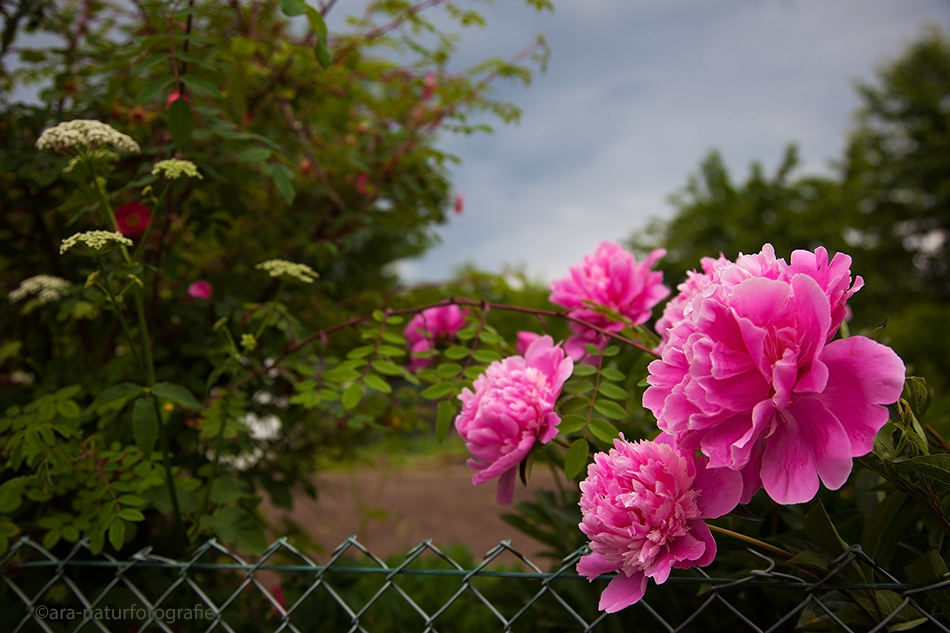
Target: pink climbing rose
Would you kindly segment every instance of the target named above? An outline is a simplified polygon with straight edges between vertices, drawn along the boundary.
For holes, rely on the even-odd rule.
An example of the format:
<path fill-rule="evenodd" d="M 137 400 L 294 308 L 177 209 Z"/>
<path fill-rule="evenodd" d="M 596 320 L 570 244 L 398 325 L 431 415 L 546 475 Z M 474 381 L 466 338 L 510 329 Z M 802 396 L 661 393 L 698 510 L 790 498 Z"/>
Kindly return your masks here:
<path fill-rule="evenodd" d="M 137 201 L 131 201 L 116 208 L 114 212 L 119 231 L 124 235 L 129 236 L 136 236 L 142 234 L 146 229 L 151 219 L 151 211 L 143 204 Z"/>
<path fill-rule="evenodd" d="M 587 479 L 580 484 L 582 521 L 579 527 L 589 537 L 591 553 L 577 563 L 577 572 L 592 581 L 603 573 L 619 571 L 602 593 L 599 608 L 611 614 L 639 601 L 643 596 L 650 577 L 658 584 L 665 583 L 673 567 L 682 569 L 709 565 L 714 559 L 718 548 L 704 519 L 721 517 L 736 508 L 742 488 L 741 476 L 734 471 L 723 469 L 706 469 L 706 457 L 696 458 L 694 452 L 674 448 L 669 437 L 661 434 L 655 441 L 628 442 L 622 437 L 614 441 L 614 447 L 607 453 L 596 453 L 594 463 L 589 465 Z"/>
<path fill-rule="evenodd" d="M 560 418 L 553 408 L 565 381 L 573 372 L 573 362 L 559 346 L 554 346 L 551 336 L 541 336 L 531 343 L 523 356 L 513 356 L 494 362 L 473 382 L 474 392 L 466 387 L 459 396 L 463 407 L 455 422 L 455 426 L 471 454 L 468 465 L 477 470 L 472 479 L 474 486 L 498 478 L 497 502 L 505 506 L 512 502 L 516 475 L 520 464 L 536 444 L 545 444 L 556 436 Z"/>
<path fill-rule="evenodd" d="M 845 302 L 863 283 L 859 276 L 852 286 L 849 256 L 839 253 L 829 263 L 827 250 L 795 251 L 790 266 L 766 245 L 760 254 L 740 256 L 735 262 L 718 263 L 698 289 L 687 284 L 682 318 L 668 328 L 661 358 L 651 363 L 643 404 L 656 415 L 660 429 L 672 435 L 680 448 L 700 451 L 710 459 L 710 468 L 726 468 L 742 472 L 745 484 L 743 504 L 761 487 L 779 504 L 805 503 L 814 497 L 821 481 L 828 489 L 838 489 L 850 476 L 853 458 L 872 451 L 872 440 L 889 418 L 885 405 L 895 402 L 901 394 L 904 378 L 904 362 L 889 348 L 862 336 L 831 341 L 846 313 Z"/>
<path fill-rule="evenodd" d="M 584 302 L 592 302 L 615 310 L 635 324 L 642 324 L 650 318 L 653 307 L 670 294 L 670 290 L 663 283 L 663 272 L 651 270 L 652 266 L 667 252 L 662 248 L 652 251 L 643 262 L 638 264 L 634 256 L 615 242 L 603 241 L 593 255 L 585 256 L 580 265 L 571 268 L 568 275 L 551 283 L 550 301 L 567 309 L 570 315 L 612 332 L 620 331 L 625 324 L 613 321 L 589 308 Z M 565 344 L 565 348 L 572 358 L 578 359 L 583 356 L 585 343 L 598 343 L 601 337 L 593 330 L 571 323 L 572 335 Z"/>
<path fill-rule="evenodd" d="M 434 307 L 424 310 L 411 319 L 404 330 L 404 334 L 411 357 L 410 368 L 413 372 L 427 367 L 432 360 L 427 357 L 414 356 L 419 353 L 434 349 L 436 342 L 441 339 L 454 339 L 459 330 L 465 326 L 465 318 L 469 312 L 461 309 L 456 305 Z"/>

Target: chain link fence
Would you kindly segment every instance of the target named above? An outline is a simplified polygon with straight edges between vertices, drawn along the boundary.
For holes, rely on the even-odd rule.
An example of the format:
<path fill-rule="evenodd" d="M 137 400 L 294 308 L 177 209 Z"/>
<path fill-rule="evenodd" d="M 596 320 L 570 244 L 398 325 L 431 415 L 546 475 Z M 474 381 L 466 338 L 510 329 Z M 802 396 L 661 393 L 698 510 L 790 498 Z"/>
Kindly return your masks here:
<path fill-rule="evenodd" d="M 503 541 L 477 562 L 462 548 L 442 550 L 426 540 L 399 560 L 382 560 L 353 538 L 344 541 L 322 565 L 281 538 L 253 563 L 211 539 L 184 561 L 165 558 L 146 548 L 122 561 L 106 553 L 93 556 L 83 541 L 56 555 L 29 538 L 21 538 L 0 561 L 0 632 L 98 631 L 103 633 L 216 631 L 234 633 L 398 632 L 563 631 L 603 632 L 622 631 L 904 631 L 949 631 L 950 577 L 929 585 L 904 584 L 874 563 L 859 547 L 852 547 L 820 573 L 786 573 L 770 557 L 748 550 L 748 560 L 759 564 L 718 578 L 702 570 L 688 570 L 671 577 L 663 586 L 650 585 L 645 600 L 617 614 L 603 614 L 595 608 L 608 577 L 589 583 L 573 571 L 578 558 L 587 552 L 583 548 L 545 571 Z M 861 582 L 862 578 L 884 579 L 882 583 Z"/>

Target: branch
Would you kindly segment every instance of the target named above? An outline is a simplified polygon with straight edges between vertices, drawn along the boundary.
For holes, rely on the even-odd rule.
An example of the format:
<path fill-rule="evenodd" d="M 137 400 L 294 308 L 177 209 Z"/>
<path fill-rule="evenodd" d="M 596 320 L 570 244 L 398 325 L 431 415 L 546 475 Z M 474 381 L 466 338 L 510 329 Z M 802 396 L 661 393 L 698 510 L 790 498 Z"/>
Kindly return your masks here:
<path fill-rule="evenodd" d="M 451 305 L 517 312 L 564 319 L 595 331 L 618 342 L 626 344 L 654 357 L 659 357 L 655 351 L 639 342 L 617 334 L 561 311 L 532 308 L 491 302 L 466 299 L 451 298 L 432 304 L 410 308 L 386 310 L 386 316 L 394 316 L 415 314 L 431 308 L 451 306 Z M 317 331 L 285 349 L 282 354 L 276 357 L 271 365 L 257 369 L 244 378 L 232 384 L 231 390 L 236 391 L 245 384 L 278 366 L 284 360 L 317 340 L 325 340 L 331 333 L 359 325 L 373 319 L 372 314 L 351 317 L 345 321 Z"/>

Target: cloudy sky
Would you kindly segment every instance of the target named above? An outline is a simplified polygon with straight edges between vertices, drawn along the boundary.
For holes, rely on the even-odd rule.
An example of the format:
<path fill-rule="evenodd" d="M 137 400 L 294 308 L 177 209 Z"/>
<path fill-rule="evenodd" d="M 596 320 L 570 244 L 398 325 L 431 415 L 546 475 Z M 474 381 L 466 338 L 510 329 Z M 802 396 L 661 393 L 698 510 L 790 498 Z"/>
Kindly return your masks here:
<path fill-rule="evenodd" d="M 465 197 L 465 213 L 439 230 L 443 242 L 423 258 L 402 264 L 400 271 L 411 281 L 447 279 L 456 267 L 467 262 L 496 273 L 506 266 L 523 267 L 531 276 L 549 281 L 560 276 L 604 239 L 623 240 L 653 217 L 668 217 L 673 210 L 666 198 L 683 185 L 709 150 L 718 148 L 737 179 L 745 179 L 750 162 L 758 160 L 772 173 L 789 142 L 797 142 L 807 172 L 826 171 L 828 162 L 839 157 L 857 100 L 854 82 L 873 79 L 873 68 L 898 55 L 930 22 L 950 31 L 950 1 L 934 0 L 559 0 L 555 13 L 537 14 L 515 0 L 500 0 L 481 7 L 489 26 L 466 32 L 461 45 L 461 62 L 514 54 L 543 31 L 553 51 L 548 70 L 529 87 L 499 84 L 496 96 L 516 102 L 524 112 L 519 126 L 498 127 L 493 135 L 441 138 L 440 146 L 463 160 L 453 171 L 454 182 Z"/>

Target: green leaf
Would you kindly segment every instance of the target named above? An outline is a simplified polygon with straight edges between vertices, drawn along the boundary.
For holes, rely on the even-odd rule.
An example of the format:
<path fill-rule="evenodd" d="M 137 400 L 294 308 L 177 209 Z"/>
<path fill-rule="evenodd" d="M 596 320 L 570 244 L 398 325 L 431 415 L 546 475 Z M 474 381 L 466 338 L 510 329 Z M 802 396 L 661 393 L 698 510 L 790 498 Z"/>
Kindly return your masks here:
<path fill-rule="evenodd" d="M 202 527 L 211 527 L 218 538 L 244 552 L 254 556 L 260 555 L 266 549 L 267 544 L 263 528 L 250 513 L 241 508 L 230 506 L 226 506 L 217 509 L 210 517 L 206 516 L 200 520 Z"/>
<path fill-rule="evenodd" d="M 456 413 L 456 406 L 449 400 L 443 400 L 439 402 L 437 410 L 436 431 L 438 441 L 441 442 L 446 438 L 450 428 L 452 420 Z"/>
<path fill-rule="evenodd" d="M 186 99 L 180 98 L 172 102 L 168 108 L 165 115 L 168 130 L 176 147 L 180 148 L 187 144 L 190 139 L 195 126 L 194 116 L 191 105 Z"/>
<path fill-rule="evenodd" d="M 950 454 L 936 454 L 932 455 L 924 455 L 903 461 L 893 463 L 902 471 L 911 471 L 923 476 L 930 478 L 946 486 L 950 486 Z"/>
<path fill-rule="evenodd" d="M 382 378 L 376 374 L 367 374 L 364 379 L 364 384 L 373 389 L 382 393 L 391 393 L 393 388 Z"/>
<path fill-rule="evenodd" d="M 285 167 L 281 165 L 277 165 L 272 171 L 272 179 L 278 191 L 288 206 L 292 204 L 296 196 L 292 173 Z"/>
<path fill-rule="evenodd" d="M 156 53 L 148 57 L 132 69 L 131 75 L 136 77 L 140 76 L 153 66 L 170 58 L 169 53 Z M 136 99 L 137 104 L 142 102 L 138 99 Z M 169 78 L 163 78 L 163 80 L 167 80 Z"/>
<path fill-rule="evenodd" d="M 342 394 L 341 399 L 343 407 L 347 410 L 351 410 L 358 405 L 362 398 L 363 392 L 363 386 L 359 383 L 354 383 L 345 388 Z"/>
<path fill-rule="evenodd" d="M 321 38 L 325 41 L 328 36 L 328 30 L 322 14 L 312 7 L 306 6 L 306 12 L 308 20 L 312 28 L 319 38 Z"/>
<path fill-rule="evenodd" d="M 124 522 L 121 520 L 115 520 L 110 526 L 108 532 L 108 538 L 110 543 L 115 550 L 120 550 L 124 544 L 125 540 L 126 527 Z"/>
<path fill-rule="evenodd" d="M 923 585 L 936 583 L 943 579 L 948 570 L 946 562 L 936 551 L 930 550 L 906 567 L 908 578 L 911 582 Z M 950 590 L 931 590 L 926 593 L 946 611 L 950 609 Z"/>
<path fill-rule="evenodd" d="M 375 345 L 364 345 L 350 350 L 347 354 L 347 359 L 359 359 L 364 358 L 370 355 L 375 349 Z"/>
<path fill-rule="evenodd" d="M 833 557 L 837 557 L 847 549 L 848 545 L 840 536 L 821 502 L 817 501 L 804 517 L 803 526 L 806 534 L 812 542 L 818 545 L 828 554 Z"/>
<path fill-rule="evenodd" d="M 126 400 L 142 393 L 142 386 L 131 383 L 120 383 L 99 393 L 90 406 L 92 410 L 99 410 L 107 404 L 120 400 Z"/>
<path fill-rule="evenodd" d="M 584 348 L 587 354 L 596 357 L 602 354 L 600 348 L 593 344 L 589 343 L 585 344 Z"/>
<path fill-rule="evenodd" d="M 283 14 L 289 17 L 292 17 L 304 14 L 307 11 L 308 7 L 307 3 L 303 0 L 280 0 L 280 7 Z"/>
<path fill-rule="evenodd" d="M 158 436 L 158 422 L 155 415 L 154 406 L 149 396 L 143 396 L 136 400 L 133 406 L 132 417 L 132 433 L 136 444 L 146 458 L 151 454 Z"/>
<path fill-rule="evenodd" d="M 474 352 L 473 355 L 474 359 L 482 363 L 490 363 L 500 359 L 501 355 L 497 352 L 493 350 L 485 350 L 481 349 Z"/>
<path fill-rule="evenodd" d="M 861 538 L 861 544 L 867 554 L 879 564 L 887 568 L 898 544 L 901 540 L 909 523 L 916 521 L 919 512 L 915 512 L 915 508 L 909 508 L 901 510 L 908 498 L 903 492 L 895 491 L 882 500 L 874 509 L 864 526 Z"/>
<path fill-rule="evenodd" d="M 573 479 L 582 472 L 587 463 L 589 450 L 589 444 L 585 439 L 581 438 L 572 443 L 566 455 L 564 464 L 565 474 L 568 479 Z"/>
<path fill-rule="evenodd" d="M 0 485 L 0 513 L 9 514 L 18 508 L 22 502 L 22 495 L 27 481 L 25 477 L 15 477 Z"/>
<path fill-rule="evenodd" d="M 608 444 L 612 444 L 614 439 L 619 438 L 619 430 L 613 424 L 606 420 L 595 418 L 590 421 L 589 428 L 592 434 L 598 439 Z"/>
<path fill-rule="evenodd" d="M 574 379 L 566 382 L 563 386 L 563 391 L 574 395 L 591 393 L 594 389 L 594 384 L 592 381 L 585 379 Z"/>
<path fill-rule="evenodd" d="M 800 552 L 787 562 L 791 564 L 814 568 L 826 572 L 830 563 L 828 559 L 813 551 L 809 550 L 805 550 Z"/>
<path fill-rule="evenodd" d="M 59 529 L 54 529 L 47 532 L 42 541 L 43 547 L 50 549 L 56 545 L 59 541 L 61 537 L 61 533 Z"/>
<path fill-rule="evenodd" d="M 586 364 L 575 364 L 573 370 L 572 375 L 577 377 L 581 377 L 593 375 L 597 372 L 597 368 L 595 366 Z"/>
<path fill-rule="evenodd" d="M 447 395 L 453 391 L 455 385 L 451 382 L 440 382 L 432 385 L 422 391 L 421 396 L 426 399 L 433 400 L 439 399 Z"/>
<path fill-rule="evenodd" d="M 615 382 L 620 382 L 625 381 L 626 375 L 622 372 L 612 367 L 602 368 L 601 375 L 602 377 Z"/>
<path fill-rule="evenodd" d="M 119 513 L 119 517 L 125 521 L 136 522 L 140 522 L 144 520 L 144 514 L 140 511 L 136 509 L 132 508 L 123 508 Z"/>
<path fill-rule="evenodd" d="M 220 505 L 228 504 L 250 495 L 240 481 L 225 475 L 216 478 L 212 481 L 209 496 L 210 501 L 215 504 Z"/>
<path fill-rule="evenodd" d="M 453 378 L 459 375 L 463 369 L 461 365 L 454 363 L 441 363 L 436 369 L 436 375 L 441 378 Z"/>
<path fill-rule="evenodd" d="M 139 496 L 129 494 L 125 494 L 118 497 L 117 502 L 121 505 L 144 506 L 147 502 Z"/>
<path fill-rule="evenodd" d="M 562 417 L 560 424 L 558 426 L 558 433 L 562 435 L 566 435 L 580 430 L 587 426 L 587 420 L 585 416 L 574 414 L 570 414 Z"/>
<path fill-rule="evenodd" d="M 184 407 L 192 409 L 200 409 L 202 405 L 195 398 L 188 389 L 182 386 L 166 382 L 159 382 L 154 385 L 151 390 L 152 394 L 160 398 L 167 400 Z"/>
<path fill-rule="evenodd" d="M 253 163 L 264 162 L 270 158 L 272 152 L 269 149 L 260 147 L 252 147 L 240 153 L 236 156 L 236 159 L 241 162 Z"/>
<path fill-rule="evenodd" d="M 155 98 L 160 93 L 171 84 L 175 81 L 173 76 L 167 76 L 153 80 L 146 85 L 135 98 L 136 104 L 143 104 L 148 102 Z"/>
<path fill-rule="evenodd" d="M 620 349 L 617 345 L 611 345 L 606 348 L 602 354 L 606 357 L 611 357 L 615 356 L 619 353 Z"/>
<path fill-rule="evenodd" d="M 616 400 L 626 400 L 630 395 L 623 389 L 610 383 L 609 383 L 599 385 L 598 390 L 599 393 L 609 398 Z"/>
<path fill-rule="evenodd" d="M 615 402 L 606 400 L 598 400 L 593 404 L 596 411 L 609 418 L 619 420 L 626 420 L 629 416 L 628 412 L 625 409 Z"/>
<path fill-rule="evenodd" d="M 403 369 L 391 361 L 385 360 L 377 360 L 373 362 L 373 369 L 383 374 L 393 376 L 397 376 L 403 374 Z"/>
<path fill-rule="evenodd" d="M 457 360 L 468 357 L 471 351 L 468 348 L 460 346 L 452 346 L 445 350 L 442 354 L 447 358 L 453 360 Z"/>
<path fill-rule="evenodd" d="M 78 404 L 72 400 L 64 400 L 56 403 L 56 410 L 59 415 L 64 418 L 76 418 L 81 417 L 82 412 Z"/>
<path fill-rule="evenodd" d="M 464 369 L 463 376 L 468 379 L 473 380 L 475 379 L 483 373 L 484 368 L 480 366 L 474 366 Z"/>
<path fill-rule="evenodd" d="M 192 75 L 186 74 L 181 76 L 181 81 L 187 86 L 195 91 L 209 95 L 217 99 L 222 99 L 223 96 L 217 87 L 213 84 L 207 81 L 198 78 Z"/>

